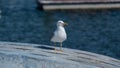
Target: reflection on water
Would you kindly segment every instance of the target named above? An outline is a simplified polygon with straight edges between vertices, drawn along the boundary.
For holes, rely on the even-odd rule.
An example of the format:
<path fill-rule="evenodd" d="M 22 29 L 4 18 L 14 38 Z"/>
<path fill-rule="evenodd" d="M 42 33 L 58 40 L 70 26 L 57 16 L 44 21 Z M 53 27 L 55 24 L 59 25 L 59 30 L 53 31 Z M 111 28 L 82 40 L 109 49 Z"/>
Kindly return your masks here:
<path fill-rule="evenodd" d="M 78 49 L 88 51 L 106 55 L 116 58 L 120 59 L 120 22 L 119 24 L 120 18 L 120 11 L 119 9 L 109 10 L 88 10 L 70 11 L 40 11 L 36 9 L 36 4 L 35 0 L 11 0 L 1 0 L 0 4 L 2 4 L 0 6 L 2 10 L 2 19 L 0 19 L 0 41 L 4 41 L 21 42 L 30 43 L 43 44 L 52 45 L 49 39 L 51 35 L 51 34 L 55 28 L 55 23 L 56 25 L 57 20 L 63 20 L 65 21 L 70 25 L 66 27 L 66 29 L 68 36 L 68 40 L 63 43 L 64 45 L 63 47 Z"/>

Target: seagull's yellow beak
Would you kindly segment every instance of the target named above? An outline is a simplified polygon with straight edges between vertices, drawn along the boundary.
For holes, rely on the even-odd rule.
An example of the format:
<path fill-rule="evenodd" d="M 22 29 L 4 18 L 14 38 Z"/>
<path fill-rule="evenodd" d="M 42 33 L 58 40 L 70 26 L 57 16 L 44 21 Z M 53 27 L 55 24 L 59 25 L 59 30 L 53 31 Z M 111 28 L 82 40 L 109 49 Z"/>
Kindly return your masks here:
<path fill-rule="evenodd" d="M 69 24 L 65 23 L 62 25 L 65 26 Z"/>

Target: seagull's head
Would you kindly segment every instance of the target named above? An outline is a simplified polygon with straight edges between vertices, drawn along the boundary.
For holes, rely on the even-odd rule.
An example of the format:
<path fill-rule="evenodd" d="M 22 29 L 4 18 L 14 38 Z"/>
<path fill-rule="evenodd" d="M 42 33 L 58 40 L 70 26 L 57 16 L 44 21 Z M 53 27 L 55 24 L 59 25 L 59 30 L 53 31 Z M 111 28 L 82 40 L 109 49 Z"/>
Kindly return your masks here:
<path fill-rule="evenodd" d="M 57 26 L 63 26 L 68 25 L 68 24 L 64 22 L 61 20 L 60 19 L 57 23 Z"/>

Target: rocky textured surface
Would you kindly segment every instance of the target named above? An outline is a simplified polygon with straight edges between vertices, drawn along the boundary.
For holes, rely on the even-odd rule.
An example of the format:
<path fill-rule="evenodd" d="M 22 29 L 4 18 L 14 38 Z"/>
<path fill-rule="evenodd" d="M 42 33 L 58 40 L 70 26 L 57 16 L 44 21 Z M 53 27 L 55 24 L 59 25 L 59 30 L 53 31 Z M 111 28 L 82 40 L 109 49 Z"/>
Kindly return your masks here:
<path fill-rule="evenodd" d="M 55 53 L 54 49 L 55 48 L 50 46 L 44 45 L 31 44 L 21 43 L 17 43 L 5 42 L 1 42 L 0 45 L 0 68 L 2 67 L 3 68 L 120 68 L 120 60 L 119 60 L 105 56 L 92 53 L 83 51 L 70 49 L 64 48 L 63 47 L 63 52 L 57 51 Z M 59 48 L 57 47 L 56 47 L 57 49 Z"/>

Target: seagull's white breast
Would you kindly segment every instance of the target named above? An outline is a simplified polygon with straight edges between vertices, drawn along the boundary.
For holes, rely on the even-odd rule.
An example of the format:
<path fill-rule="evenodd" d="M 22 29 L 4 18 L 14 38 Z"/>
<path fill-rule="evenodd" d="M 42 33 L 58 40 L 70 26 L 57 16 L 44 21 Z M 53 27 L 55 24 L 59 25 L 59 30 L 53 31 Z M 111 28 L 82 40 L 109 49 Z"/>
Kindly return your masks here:
<path fill-rule="evenodd" d="M 61 42 L 65 41 L 67 37 L 64 27 L 61 26 L 60 25 L 54 33 L 54 35 L 51 40 L 53 42 Z"/>

